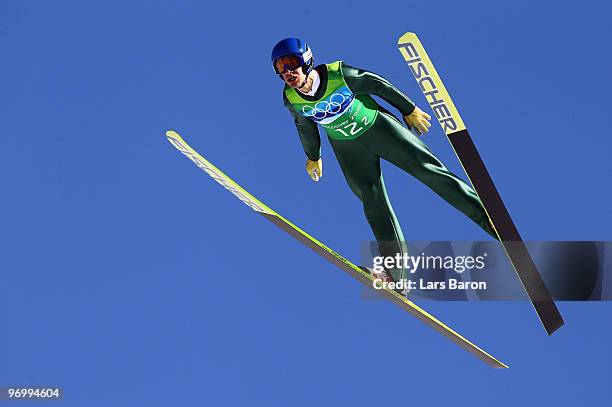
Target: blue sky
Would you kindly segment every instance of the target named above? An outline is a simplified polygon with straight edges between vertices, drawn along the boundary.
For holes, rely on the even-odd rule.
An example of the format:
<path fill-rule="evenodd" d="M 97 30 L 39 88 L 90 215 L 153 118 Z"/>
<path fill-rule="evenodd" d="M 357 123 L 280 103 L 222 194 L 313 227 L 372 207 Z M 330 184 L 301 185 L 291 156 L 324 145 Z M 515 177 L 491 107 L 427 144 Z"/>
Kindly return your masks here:
<path fill-rule="evenodd" d="M 612 333 L 608 303 L 560 303 L 567 326 L 548 339 L 528 303 L 425 303 L 427 309 L 508 364 L 509 371 L 492 370 L 389 303 L 363 301 L 359 284 L 252 212 L 177 153 L 162 136 L 167 128 L 177 130 L 200 152 L 264 202 L 349 258 L 358 259 L 360 244 L 372 237 L 360 206 L 347 187 L 327 141 L 323 141 L 324 178 L 315 185 L 304 172 L 305 159 L 293 124 L 281 101 L 281 84 L 270 67 L 269 52 L 277 39 L 298 35 L 311 43 L 317 63 L 342 60 L 385 76 L 424 108 L 426 104 L 395 45 L 405 31 L 417 32 L 455 101 L 522 235 L 529 240 L 610 240 L 610 101 L 609 6 L 596 3 L 522 2 L 366 2 L 356 1 L 321 3 L 4 1 L 0 7 L 1 90 L 0 201 L 1 288 L 0 385 L 55 384 L 65 386 L 65 405 L 204 405 L 303 406 L 340 404 L 507 405 L 537 401 L 564 406 L 605 404 L 611 400 Z M 386 185 L 408 240 L 486 239 L 481 230 L 404 172 L 384 164 Z M 435 126 L 424 140 L 453 171 L 462 172 L 440 128 Z"/>

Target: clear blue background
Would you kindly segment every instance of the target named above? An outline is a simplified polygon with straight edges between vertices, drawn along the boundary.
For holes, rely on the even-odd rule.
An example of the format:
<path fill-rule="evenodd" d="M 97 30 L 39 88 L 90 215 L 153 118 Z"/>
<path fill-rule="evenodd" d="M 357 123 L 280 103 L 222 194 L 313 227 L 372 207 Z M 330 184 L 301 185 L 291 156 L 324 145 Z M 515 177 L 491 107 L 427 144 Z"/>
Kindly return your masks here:
<path fill-rule="evenodd" d="M 372 239 L 360 206 L 347 187 L 327 142 L 323 141 L 324 178 L 315 185 L 304 172 L 304 158 L 293 123 L 281 102 L 281 84 L 270 67 L 269 52 L 277 39 L 298 35 L 310 41 L 318 64 L 340 59 L 383 75 L 424 107 L 425 102 L 395 46 L 401 33 L 417 31 L 460 110 L 525 239 L 610 240 L 611 69 L 609 7 L 601 2 L 364 2 L 351 0 L 334 2 L 159 2 L 3 1 L 0 7 L 0 187 L 0 288 L 0 385 L 55 384 L 66 387 L 65 406 L 251 405 L 255 406 L 372 405 L 535 405 L 610 405 L 611 352 L 610 305 L 605 303 L 560 303 L 567 325 L 548 339 L 528 303 L 426 303 L 427 309 L 512 366 L 508 371 L 494 371 L 390 303 L 363 301 L 359 284 L 252 212 L 174 150 L 163 136 L 165 129 L 176 129 L 200 152 L 270 206 L 349 258 L 358 259 L 361 241 Z M 481 230 L 408 175 L 389 165 L 383 167 L 393 204 L 409 239 L 484 239 Z M 437 123 L 425 140 L 453 171 L 462 171 Z"/>

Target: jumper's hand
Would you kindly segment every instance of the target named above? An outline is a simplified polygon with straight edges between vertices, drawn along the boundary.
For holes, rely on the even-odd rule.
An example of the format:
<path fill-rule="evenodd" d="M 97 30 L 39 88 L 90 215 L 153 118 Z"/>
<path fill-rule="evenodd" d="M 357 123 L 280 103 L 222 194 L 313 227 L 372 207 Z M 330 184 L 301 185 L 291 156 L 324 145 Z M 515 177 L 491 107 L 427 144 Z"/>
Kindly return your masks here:
<path fill-rule="evenodd" d="M 322 160 L 320 159 L 316 161 L 313 161 L 309 159 L 307 159 L 306 166 L 306 170 L 309 176 L 316 182 L 322 177 Z"/>
<path fill-rule="evenodd" d="M 420 108 L 415 106 L 414 111 L 409 115 L 403 117 L 405 122 L 408 126 L 413 128 L 420 134 L 426 133 L 431 125 L 429 121 L 431 118 L 431 116 L 420 109 Z"/>

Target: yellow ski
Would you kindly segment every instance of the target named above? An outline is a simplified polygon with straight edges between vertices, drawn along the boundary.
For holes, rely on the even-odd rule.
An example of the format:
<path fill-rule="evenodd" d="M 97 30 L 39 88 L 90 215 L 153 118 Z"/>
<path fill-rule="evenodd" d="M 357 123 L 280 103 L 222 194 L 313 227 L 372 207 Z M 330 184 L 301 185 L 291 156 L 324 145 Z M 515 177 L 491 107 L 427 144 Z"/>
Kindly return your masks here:
<path fill-rule="evenodd" d="M 174 131 L 167 131 L 166 136 L 172 145 L 199 167 L 248 206 L 266 218 L 298 240 L 373 290 L 373 280 L 369 272 L 355 265 L 344 257 L 328 247 L 268 207 L 240 186 L 199 154 L 184 141 L 179 134 Z M 497 368 L 508 368 L 505 364 L 471 342 L 424 310 L 409 300 L 393 290 L 375 290 L 386 298 L 395 303 L 423 322 L 448 338 L 492 367 Z"/>

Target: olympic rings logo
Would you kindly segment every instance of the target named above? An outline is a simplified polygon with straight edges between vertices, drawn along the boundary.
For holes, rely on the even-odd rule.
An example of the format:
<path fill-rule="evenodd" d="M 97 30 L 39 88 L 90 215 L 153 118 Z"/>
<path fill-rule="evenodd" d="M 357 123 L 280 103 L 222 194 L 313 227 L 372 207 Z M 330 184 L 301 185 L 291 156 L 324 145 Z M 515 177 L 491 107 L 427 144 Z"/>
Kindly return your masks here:
<path fill-rule="evenodd" d="M 342 110 L 342 106 L 347 99 L 343 94 L 338 93 L 334 93 L 329 97 L 329 101 L 326 100 L 319 102 L 313 106 L 303 106 L 302 113 L 307 117 L 311 117 L 317 120 L 322 120 L 329 116 L 332 116 L 338 113 Z M 348 100 L 352 99 L 352 95 Z"/>

